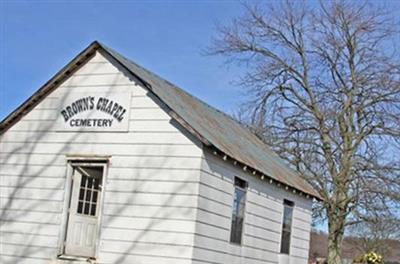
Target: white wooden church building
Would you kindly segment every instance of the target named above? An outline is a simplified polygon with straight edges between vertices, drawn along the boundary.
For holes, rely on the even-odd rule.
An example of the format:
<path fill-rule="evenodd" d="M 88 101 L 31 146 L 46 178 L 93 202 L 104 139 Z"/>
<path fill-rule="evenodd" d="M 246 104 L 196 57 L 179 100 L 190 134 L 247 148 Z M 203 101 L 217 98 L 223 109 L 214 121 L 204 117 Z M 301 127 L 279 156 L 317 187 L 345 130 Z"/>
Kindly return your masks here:
<path fill-rule="evenodd" d="M 1 122 L 0 153 L 0 263 L 72 263 L 193 264 L 209 263 L 214 264 L 306 264 L 308 259 L 312 201 L 319 195 L 256 137 L 231 118 L 101 44 L 93 42 L 33 95 Z"/>

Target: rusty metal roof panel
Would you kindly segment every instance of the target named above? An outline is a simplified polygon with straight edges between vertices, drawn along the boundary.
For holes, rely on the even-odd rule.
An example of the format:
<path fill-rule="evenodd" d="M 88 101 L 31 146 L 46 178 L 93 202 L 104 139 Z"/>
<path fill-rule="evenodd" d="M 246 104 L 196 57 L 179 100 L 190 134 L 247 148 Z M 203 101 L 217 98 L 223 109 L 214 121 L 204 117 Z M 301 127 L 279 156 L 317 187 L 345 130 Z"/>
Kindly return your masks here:
<path fill-rule="evenodd" d="M 214 108 L 160 77 L 133 62 L 111 49 L 101 44 L 99 45 L 137 77 L 150 86 L 149 88 L 198 133 L 207 140 L 215 147 L 227 155 L 246 165 L 255 169 L 276 180 L 313 196 L 319 199 L 319 194 L 296 172 L 288 167 L 269 147 L 246 128 L 235 120 L 224 113 Z"/>

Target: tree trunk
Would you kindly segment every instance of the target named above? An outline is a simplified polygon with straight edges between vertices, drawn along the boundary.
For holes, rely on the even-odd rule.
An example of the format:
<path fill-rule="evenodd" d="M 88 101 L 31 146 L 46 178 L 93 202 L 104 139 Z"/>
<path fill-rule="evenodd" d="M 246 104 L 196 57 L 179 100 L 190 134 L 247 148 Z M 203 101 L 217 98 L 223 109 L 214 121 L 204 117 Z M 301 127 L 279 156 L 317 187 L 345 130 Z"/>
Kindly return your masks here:
<path fill-rule="evenodd" d="M 328 254 L 327 258 L 328 264 L 342 264 L 342 243 L 344 231 L 344 225 L 345 219 L 340 218 L 340 214 L 335 213 L 337 214 L 330 213 L 329 222 L 328 248 Z"/>

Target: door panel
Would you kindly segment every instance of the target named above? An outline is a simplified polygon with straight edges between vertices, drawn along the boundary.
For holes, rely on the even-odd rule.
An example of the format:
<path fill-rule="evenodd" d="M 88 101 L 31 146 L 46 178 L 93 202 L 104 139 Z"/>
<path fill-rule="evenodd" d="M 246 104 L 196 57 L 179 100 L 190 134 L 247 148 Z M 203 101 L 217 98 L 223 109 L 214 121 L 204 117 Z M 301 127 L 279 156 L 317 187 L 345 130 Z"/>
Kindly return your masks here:
<path fill-rule="evenodd" d="M 96 245 L 99 223 L 99 213 L 101 193 L 101 186 L 103 178 L 104 168 L 103 166 L 73 166 L 73 180 L 70 206 L 69 211 L 68 218 L 65 254 L 74 256 L 95 257 Z"/>

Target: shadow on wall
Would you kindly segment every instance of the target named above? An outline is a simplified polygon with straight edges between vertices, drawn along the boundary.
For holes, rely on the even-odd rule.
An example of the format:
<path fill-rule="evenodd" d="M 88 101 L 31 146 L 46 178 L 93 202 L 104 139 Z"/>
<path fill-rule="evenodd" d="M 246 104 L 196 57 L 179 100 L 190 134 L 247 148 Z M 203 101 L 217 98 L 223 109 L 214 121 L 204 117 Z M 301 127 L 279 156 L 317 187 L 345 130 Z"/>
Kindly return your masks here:
<path fill-rule="evenodd" d="M 52 92 L 30 112 L 1 136 L 0 140 L 1 148 L 0 170 L 1 198 L 0 227 L 2 235 L 0 241 L 2 248 L 0 255 L 10 257 L 10 261 L 5 260 L 2 256 L 2 263 L 15 263 L 12 257 L 22 257 L 38 259 L 49 259 L 57 253 L 58 232 L 61 225 L 61 217 L 64 200 L 66 181 L 66 161 L 65 156 L 82 143 L 93 141 L 93 135 L 82 131 L 78 131 L 71 133 L 57 133 L 56 114 L 59 110 L 57 106 L 41 107 L 41 103 L 54 101 L 59 102 L 64 102 L 74 89 L 67 89 L 59 98 L 53 94 L 59 94 L 57 90 Z M 31 113 L 38 114 L 34 119 L 29 117 Z M 3 239 L 6 235 L 12 239 Z M 49 140 L 54 135 L 58 136 Z"/>
<path fill-rule="evenodd" d="M 24 121 L 33 125 L 25 125 L 19 130 L 12 128 L 1 137 L 1 158 L 0 162 L 1 190 L 1 200 L 0 227 L 2 240 L 0 237 L 2 263 L 15 263 L 15 259 L 22 257 L 41 261 L 54 259 L 58 252 L 59 233 L 61 228 L 66 182 L 66 163 L 65 156 L 69 154 L 82 154 L 113 155 L 113 159 L 118 159 L 118 153 L 93 153 L 96 144 L 107 145 L 98 141 L 99 133 L 89 133 L 82 130 L 70 133 L 56 131 L 56 119 L 47 119 L 49 111 L 56 112 L 58 108 L 47 108 L 42 110 L 41 116 L 34 120 Z M 166 248 L 173 249 L 177 256 L 184 255 L 192 246 L 188 243 L 182 243 L 180 237 L 188 234 L 183 231 L 168 243 L 163 242 L 162 235 L 172 232 L 165 228 L 169 222 L 178 223 L 194 223 L 196 208 L 186 204 L 184 199 L 196 196 L 191 190 L 197 187 L 198 179 L 169 181 L 160 169 L 148 167 L 154 157 L 162 158 L 166 164 L 169 159 L 154 152 L 152 156 L 140 157 L 139 166 L 127 158 L 125 166 L 138 171 L 136 175 L 112 175 L 113 167 L 111 163 L 103 201 L 103 213 L 101 227 L 100 257 L 105 254 L 114 254 L 112 263 L 121 263 L 128 262 L 127 258 L 136 256 L 136 252 L 149 252 L 149 256 Z M 123 223 L 119 230 L 130 232 L 135 235 L 112 239 L 103 236 L 103 231 L 117 229 L 118 223 Z M 108 191 L 108 186 L 118 182 L 123 183 L 130 182 L 123 191 L 113 190 Z M 148 169 L 154 172 L 150 180 L 143 177 L 140 172 Z M 68 89 L 58 100 L 62 103 L 74 89 Z M 164 191 L 162 185 L 173 181 L 172 188 L 169 192 Z M 161 198 L 162 203 L 156 204 L 150 199 L 152 194 Z M 159 235 L 159 240 L 149 236 L 149 231 Z M 119 141 L 121 148 L 129 148 L 128 144 Z M 174 201 L 177 197 L 181 197 L 182 205 Z M 140 228 L 136 227 L 136 222 L 145 223 Z M 163 164 L 159 164 L 158 168 L 166 168 Z M 122 195 L 128 198 L 121 202 Z M 135 133 L 129 132 L 130 136 L 135 137 Z M 178 125 L 174 124 L 178 129 L 183 131 Z M 142 190 L 150 190 L 146 194 Z M 4 239 L 5 235 L 11 239 Z M 116 136 L 110 133 L 110 137 Z"/>

